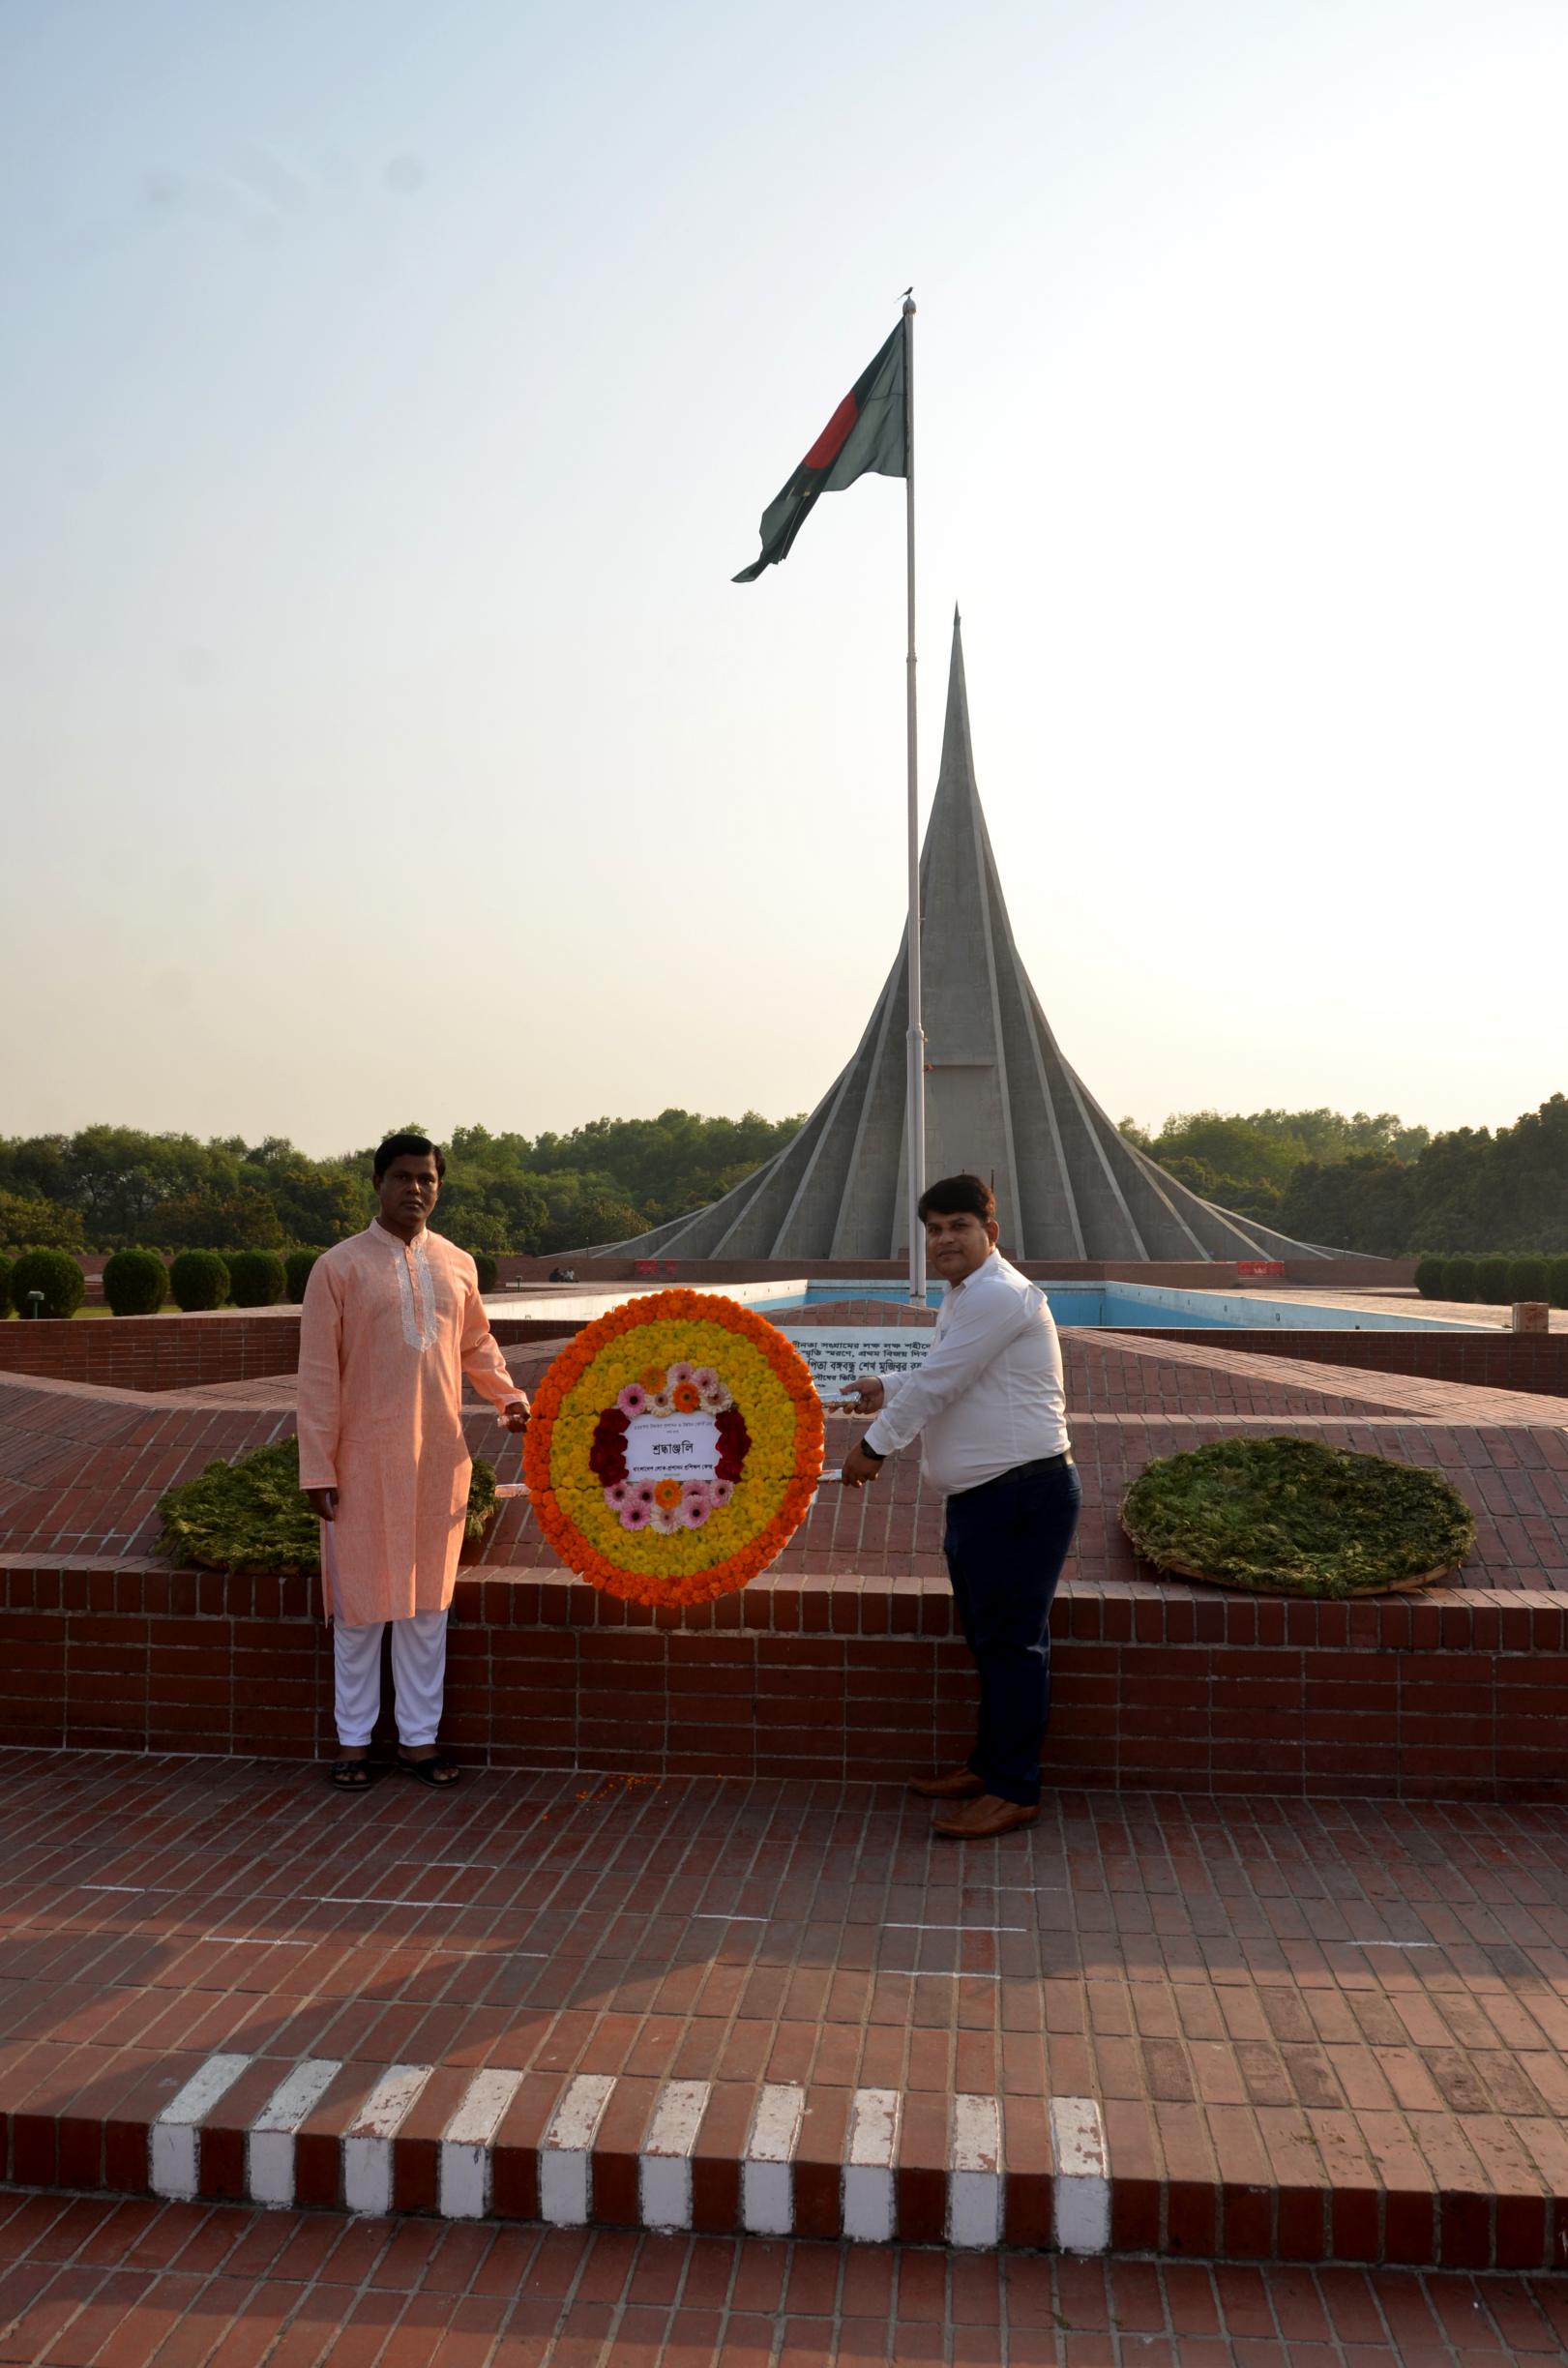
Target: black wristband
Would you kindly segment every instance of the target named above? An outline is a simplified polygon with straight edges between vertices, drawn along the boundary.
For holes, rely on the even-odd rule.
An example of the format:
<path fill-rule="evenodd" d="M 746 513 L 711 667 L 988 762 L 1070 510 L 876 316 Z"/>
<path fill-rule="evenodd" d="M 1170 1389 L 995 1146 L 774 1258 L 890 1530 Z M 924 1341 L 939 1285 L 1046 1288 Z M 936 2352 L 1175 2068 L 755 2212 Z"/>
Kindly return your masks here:
<path fill-rule="evenodd" d="M 870 1447 L 863 1437 L 860 1443 L 861 1452 L 874 1463 L 880 1463 L 887 1460 L 886 1456 L 882 1453 Z"/>

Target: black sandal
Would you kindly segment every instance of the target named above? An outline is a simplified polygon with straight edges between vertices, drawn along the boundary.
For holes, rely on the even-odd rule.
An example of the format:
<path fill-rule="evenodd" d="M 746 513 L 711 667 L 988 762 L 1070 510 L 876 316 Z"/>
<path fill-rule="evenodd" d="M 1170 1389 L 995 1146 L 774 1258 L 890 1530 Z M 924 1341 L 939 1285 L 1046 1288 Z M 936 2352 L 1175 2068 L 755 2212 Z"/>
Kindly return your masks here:
<path fill-rule="evenodd" d="M 408 1758 L 399 1751 L 397 1761 L 400 1768 L 432 1789 L 446 1789 L 458 1781 L 460 1771 L 457 1763 L 436 1752 L 417 1761 Z"/>
<path fill-rule="evenodd" d="M 353 1760 L 339 1760 L 330 1768 L 329 1781 L 335 1789 L 355 1792 L 368 1791 L 376 1780 L 377 1772 L 367 1759 Z"/>

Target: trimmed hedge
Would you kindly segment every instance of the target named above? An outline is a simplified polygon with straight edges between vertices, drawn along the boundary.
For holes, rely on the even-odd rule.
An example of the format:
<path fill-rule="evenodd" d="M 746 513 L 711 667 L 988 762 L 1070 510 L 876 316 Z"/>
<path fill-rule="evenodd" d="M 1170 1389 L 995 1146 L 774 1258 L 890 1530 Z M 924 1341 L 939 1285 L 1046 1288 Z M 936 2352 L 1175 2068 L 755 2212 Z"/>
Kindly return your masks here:
<path fill-rule="evenodd" d="M 104 1300 L 116 1317 L 157 1314 L 162 1309 L 167 1292 L 168 1274 L 162 1258 L 149 1248 L 128 1248 L 115 1252 L 107 1260 L 102 1276 Z"/>
<path fill-rule="evenodd" d="M 228 1298 L 229 1277 L 227 1264 L 220 1253 L 205 1249 L 189 1249 L 179 1253 L 172 1261 L 169 1280 L 171 1292 L 177 1307 L 183 1312 L 205 1312 L 224 1306 Z"/>
<path fill-rule="evenodd" d="M 77 1258 L 55 1247 L 24 1251 L 15 1261 L 10 1276 L 11 1296 L 19 1316 L 30 1317 L 34 1312 L 27 1295 L 36 1289 L 43 1293 L 42 1315 L 48 1318 L 68 1318 L 74 1316 L 85 1297 L 85 1281 Z"/>
<path fill-rule="evenodd" d="M 12 1268 L 12 1260 L 0 1254 L 0 1320 L 4 1319 L 9 1313 L 11 1306 L 10 1279 Z"/>
<path fill-rule="evenodd" d="M 1261 1594 L 1341 1600 L 1411 1586 L 1444 1576 L 1464 1562 L 1474 1545 L 1475 1521 L 1462 1495 L 1437 1474 L 1387 1459 L 1327 1447 L 1309 1439 L 1273 1436 L 1228 1439 L 1150 1464 L 1129 1489 L 1121 1506 L 1122 1524 L 1137 1551 L 1160 1569 Z"/>
<path fill-rule="evenodd" d="M 1440 1299 L 1448 1295 L 1443 1288 L 1447 1259 L 1439 1254 L 1427 1254 L 1418 1260 L 1415 1273 L 1415 1288 L 1421 1296 L 1432 1299 Z"/>
<path fill-rule="evenodd" d="M 471 1252 L 477 1269 L 479 1288 L 483 1296 L 495 1292 L 497 1281 L 497 1266 L 495 1257 L 485 1251 Z"/>
<path fill-rule="evenodd" d="M 1444 1296 L 1452 1301 L 1472 1302 L 1477 1298 L 1477 1260 L 1467 1256 L 1450 1257 L 1444 1263 Z"/>
<path fill-rule="evenodd" d="M 195 1479 L 167 1491 L 157 1506 L 163 1525 L 157 1551 L 183 1563 L 226 1571 L 291 1575 L 319 1573 L 319 1523 L 298 1484 L 298 1441 L 294 1436 L 261 1447 L 232 1463 L 220 1460 L 209 1464 Z M 464 1533 L 471 1542 L 480 1538 L 496 1509 L 495 1473 L 488 1461 L 473 1461 Z"/>
<path fill-rule="evenodd" d="M 1549 1262 L 1548 1272 L 1551 1304 L 1556 1309 L 1568 1309 L 1568 1256 L 1553 1258 Z"/>
<path fill-rule="evenodd" d="M 1546 1301 L 1549 1297 L 1548 1261 L 1543 1257 L 1527 1256 L 1511 1259 L 1509 1267 L 1509 1304 L 1524 1301 Z"/>
<path fill-rule="evenodd" d="M 273 1251 L 252 1249 L 231 1253 L 227 1259 L 230 1298 L 236 1307 L 251 1308 L 277 1305 L 284 1298 L 286 1276 L 283 1259 Z"/>
<path fill-rule="evenodd" d="M 1505 1255 L 1494 1253 L 1482 1256 L 1476 1261 L 1476 1299 L 1483 1304 L 1509 1305 L 1509 1281 L 1512 1260 Z"/>
<path fill-rule="evenodd" d="M 284 1258 L 285 1296 L 292 1304 L 302 1303 L 311 1271 L 322 1253 L 319 1249 L 306 1248 L 289 1252 Z"/>

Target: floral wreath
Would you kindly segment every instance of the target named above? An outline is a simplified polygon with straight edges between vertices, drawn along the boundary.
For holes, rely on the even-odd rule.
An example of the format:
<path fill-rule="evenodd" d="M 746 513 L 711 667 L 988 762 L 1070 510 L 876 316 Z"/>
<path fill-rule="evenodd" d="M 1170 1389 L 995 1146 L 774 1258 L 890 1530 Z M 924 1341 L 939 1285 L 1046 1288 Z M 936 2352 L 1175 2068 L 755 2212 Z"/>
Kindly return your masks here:
<path fill-rule="evenodd" d="M 673 1288 L 636 1297 L 585 1326 L 552 1363 L 534 1395 L 524 1452 L 524 1473 L 537 1520 L 562 1561 L 604 1591 L 655 1606 L 696 1604 L 739 1588 L 776 1559 L 810 1506 L 822 1463 L 823 1416 L 808 1368 L 784 1337 L 760 1317 L 722 1295 Z"/>

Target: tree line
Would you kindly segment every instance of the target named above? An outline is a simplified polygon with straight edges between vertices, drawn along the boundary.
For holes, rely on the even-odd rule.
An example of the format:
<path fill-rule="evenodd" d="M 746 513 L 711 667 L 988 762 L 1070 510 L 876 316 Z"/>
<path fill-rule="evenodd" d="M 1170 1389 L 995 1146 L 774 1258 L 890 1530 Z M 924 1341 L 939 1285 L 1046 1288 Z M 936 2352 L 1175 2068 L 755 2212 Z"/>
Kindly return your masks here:
<path fill-rule="evenodd" d="M 1390 1113 L 1267 1110 L 1245 1115 L 1208 1110 L 1172 1114 L 1156 1133 L 1124 1118 L 1121 1130 L 1183 1184 L 1222 1206 L 1303 1240 L 1380 1255 L 1568 1252 L 1568 1099 L 1558 1093 L 1509 1127 L 1432 1134 Z M 143 1244 L 163 1251 L 322 1248 L 361 1228 L 373 1213 L 369 1147 L 316 1160 L 281 1137 L 256 1142 L 96 1125 L 73 1135 L 0 1138 L 0 1251 L 43 1245 L 104 1252 Z M 651 1119 L 600 1118 L 565 1134 L 492 1133 L 481 1125 L 458 1128 L 447 1144 L 448 1175 L 435 1223 L 470 1252 L 542 1254 L 624 1238 L 702 1206 L 739 1182 L 789 1140 L 802 1118 L 722 1118 L 671 1109 Z"/>
<path fill-rule="evenodd" d="M 141 1245 L 165 1251 L 323 1248 L 364 1228 L 373 1214 L 370 1146 L 317 1160 L 284 1139 L 211 1138 L 99 1125 L 69 1135 L 0 1138 L 0 1249 L 48 1246 L 102 1252 Z M 492 1134 L 481 1125 L 457 1129 L 445 1147 L 449 1167 L 435 1226 L 471 1252 L 543 1254 L 626 1236 L 702 1205 L 739 1181 L 790 1138 L 802 1118 L 711 1117 L 672 1109 L 652 1119 L 599 1119 L 566 1134 Z"/>
<path fill-rule="evenodd" d="M 1387 1114 L 1266 1110 L 1244 1116 L 1206 1111 L 1173 1115 L 1155 1136 L 1123 1119 L 1121 1129 L 1179 1180 L 1207 1199 L 1303 1241 L 1390 1257 L 1441 1253 L 1553 1254 L 1568 1251 L 1568 1099 L 1558 1092 L 1508 1127 L 1455 1130 L 1435 1135 Z"/>

